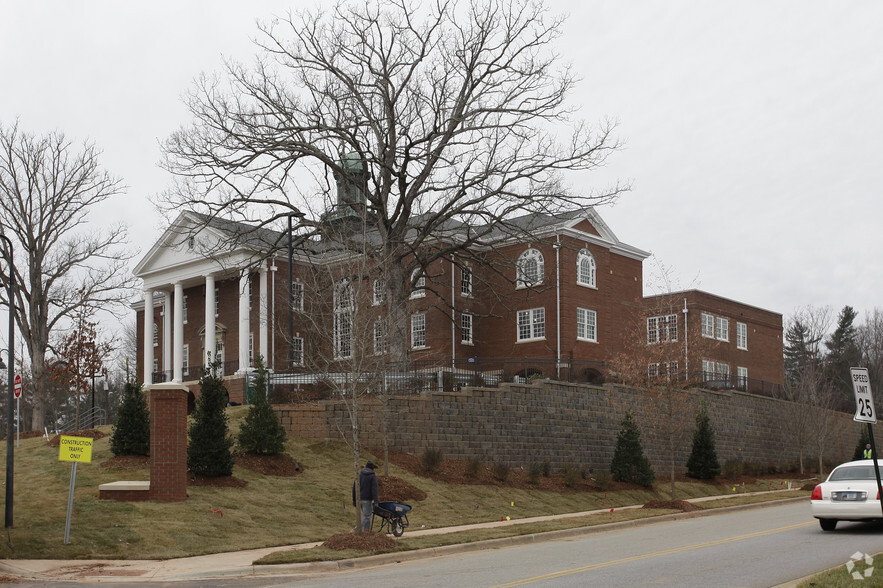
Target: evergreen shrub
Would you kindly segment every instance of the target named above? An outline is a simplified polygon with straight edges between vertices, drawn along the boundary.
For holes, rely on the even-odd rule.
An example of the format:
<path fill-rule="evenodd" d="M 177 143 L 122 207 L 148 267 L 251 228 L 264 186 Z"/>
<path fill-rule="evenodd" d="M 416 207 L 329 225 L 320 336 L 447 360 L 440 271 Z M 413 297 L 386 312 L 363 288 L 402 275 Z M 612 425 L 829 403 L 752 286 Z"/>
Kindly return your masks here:
<path fill-rule="evenodd" d="M 111 451 L 115 455 L 149 455 L 150 445 L 150 430 L 149 411 L 146 396 L 142 391 L 142 383 L 132 380 L 126 382 L 121 405 L 118 411 L 117 421 L 113 428 L 110 444 Z"/>
<path fill-rule="evenodd" d="M 252 403 L 239 431 L 238 438 L 238 447 L 242 452 L 266 455 L 275 455 L 283 452 L 286 438 L 286 433 L 277 415 L 269 403 L 267 389 L 267 371 L 264 365 L 262 356 L 258 355 L 255 363 L 256 375 L 252 389 Z"/>
<path fill-rule="evenodd" d="M 614 479 L 621 482 L 635 483 L 647 487 L 652 486 L 655 480 L 655 476 L 648 459 L 644 456 L 640 436 L 640 431 L 628 411 L 621 423 L 621 430 L 618 435 L 610 470 Z"/>
<path fill-rule="evenodd" d="M 232 452 L 233 441 L 229 434 L 228 419 L 225 411 L 228 394 L 221 377 L 216 375 L 221 369 L 220 363 L 216 359 L 200 380 L 200 395 L 196 402 L 196 408 L 193 414 L 193 421 L 189 430 L 188 457 L 188 469 L 195 474 L 211 477 L 231 475 L 234 463 Z"/>

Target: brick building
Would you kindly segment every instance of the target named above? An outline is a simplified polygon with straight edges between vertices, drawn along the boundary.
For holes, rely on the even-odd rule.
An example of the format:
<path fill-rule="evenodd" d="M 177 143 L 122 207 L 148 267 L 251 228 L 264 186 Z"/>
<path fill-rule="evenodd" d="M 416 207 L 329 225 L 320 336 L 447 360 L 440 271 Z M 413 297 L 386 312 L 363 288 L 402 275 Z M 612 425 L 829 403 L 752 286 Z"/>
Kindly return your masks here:
<path fill-rule="evenodd" d="M 410 324 L 406 334 L 411 368 L 433 373 L 462 371 L 525 378 L 535 376 L 597 382 L 605 381 L 605 360 L 628 350 L 631 324 L 646 324 L 649 338 L 659 297 L 644 298 L 642 264 L 648 253 L 620 241 L 593 208 L 556 216 L 536 214 L 516 219 L 520 236 L 495 232 L 467 257 L 438 261 L 412 275 L 407 311 Z M 242 381 L 259 353 L 272 372 L 309 372 L 315 355 L 344 359 L 351 353 L 354 336 L 373 337 L 373 353 L 382 358 L 388 344 L 378 318 L 384 315 L 384 298 L 373 276 L 340 279 L 331 269 L 351 262 L 352 256 L 342 255 L 330 245 L 294 250 L 290 267 L 285 248 L 289 235 L 183 212 L 135 268 L 135 276 L 143 280 L 143 299 L 132 305 L 138 316 L 138 374 L 146 381 L 195 382 L 204 364 L 216 358 L 222 362 L 232 400 L 244 400 Z M 701 320 L 716 348 L 701 365 L 711 379 L 737 383 L 750 379 L 781 386 L 783 380 L 781 315 L 696 290 L 672 296 L 685 300 L 688 313 L 676 312 L 674 327 L 683 315 L 691 323 Z"/>

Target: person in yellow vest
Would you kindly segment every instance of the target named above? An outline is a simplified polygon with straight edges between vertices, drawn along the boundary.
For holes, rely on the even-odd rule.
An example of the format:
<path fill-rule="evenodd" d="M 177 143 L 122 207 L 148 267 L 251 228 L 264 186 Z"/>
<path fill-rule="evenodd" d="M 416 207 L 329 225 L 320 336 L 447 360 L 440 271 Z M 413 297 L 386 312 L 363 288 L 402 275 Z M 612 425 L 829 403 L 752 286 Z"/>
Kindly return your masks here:
<path fill-rule="evenodd" d="M 871 445 L 868 443 L 865 448 L 863 454 L 864 459 L 871 459 L 872 457 Z"/>

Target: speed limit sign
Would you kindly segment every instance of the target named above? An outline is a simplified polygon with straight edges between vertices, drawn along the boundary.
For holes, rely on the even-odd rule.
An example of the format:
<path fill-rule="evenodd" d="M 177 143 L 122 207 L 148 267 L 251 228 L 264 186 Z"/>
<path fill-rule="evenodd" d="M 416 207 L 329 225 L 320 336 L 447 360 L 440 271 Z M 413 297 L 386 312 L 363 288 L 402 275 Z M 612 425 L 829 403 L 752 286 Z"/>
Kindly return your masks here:
<path fill-rule="evenodd" d="M 14 394 L 15 398 L 20 398 L 22 393 L 22 380 L 20 375 L 16 374 L 14 378 Z"/>
<path fill-rule="evenodd" d="M 856 411 L 854 416 L 854 420 L 860 422 L 873 423 L 877 422 L 867 368 L 860 368 L 852 367 L 850 369 L 856 403 Z"/>

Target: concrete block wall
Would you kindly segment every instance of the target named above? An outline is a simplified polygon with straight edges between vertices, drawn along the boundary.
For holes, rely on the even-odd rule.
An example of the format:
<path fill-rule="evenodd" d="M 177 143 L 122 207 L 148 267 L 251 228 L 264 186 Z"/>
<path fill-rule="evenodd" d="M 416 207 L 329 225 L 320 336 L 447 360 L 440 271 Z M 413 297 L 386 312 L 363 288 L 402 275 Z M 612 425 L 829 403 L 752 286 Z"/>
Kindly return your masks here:
<path fill-rule="evenodd" d="M 659 477 L 669 471 L 668 438 L 657 418 L 661 405 L 634 388 L 547 382 L 530 385 L 508 384 L 496 389 L 468 388 L 458 392 L 439 392 L 390 398 L 388 404 L 389 442 L 391 450 L 419 455 L 431 447 L 451 459 L 477 458 L 484 462 L 502 462 L 514 467 L 549 462 L 556 470 L 574 464 L 601 472 L 608 470 L 625 410 L 630 410 L 641 430 L 644 449 Z M 740 392 L 695 390 L 688 393 L 685 405 L 677 408 L 685 420 L 683 437 L 677 442 L 675 461 L 683 471 L 691 449 L 696 407 L 704 400 L 716 435 L 716 448 L 720 461 L 737 460 L 758 464 L 790 465 L 798 461 L 799 453 L 794 426 L 796 408 L 789 402 Z M 328 400 L 313 404 L 276 406 L 286 430 L 298 435 L 321 439 L 336 439 L 351 429 L 347 409 L 340 401 Z M 824 459 L 834 463 L 850 459 L 862 427 L 853 421 L 851 414 L 828 411 L 829 434 Z M 382 447 L 381 407 L 378 400 L 364 399 L 360 407 L 362 446 L 376 448 Z M 804 451 L 804 462 L 812 467 L 818 461 L 814 440 L 811 436 Z"/>

